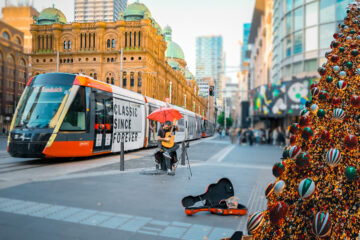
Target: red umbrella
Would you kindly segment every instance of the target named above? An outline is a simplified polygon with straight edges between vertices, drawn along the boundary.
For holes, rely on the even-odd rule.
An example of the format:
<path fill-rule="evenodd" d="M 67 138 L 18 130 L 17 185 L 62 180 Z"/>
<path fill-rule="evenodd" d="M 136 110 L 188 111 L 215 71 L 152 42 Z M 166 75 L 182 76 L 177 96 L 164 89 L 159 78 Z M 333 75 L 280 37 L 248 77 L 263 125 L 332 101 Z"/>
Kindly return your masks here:
<path fill-rule="evenodd" d="M 174 119 L 178 120 L 182 118 L 184 118 L 183 117 L 180 112 L 174 109 L 170 108 L 161 108 L 157 110 L 156 110 L 150 114 L 147 118 L 151 120 L 157 121 L 163 123 L 166 121 L 171 121 L 171 123 Z"/>

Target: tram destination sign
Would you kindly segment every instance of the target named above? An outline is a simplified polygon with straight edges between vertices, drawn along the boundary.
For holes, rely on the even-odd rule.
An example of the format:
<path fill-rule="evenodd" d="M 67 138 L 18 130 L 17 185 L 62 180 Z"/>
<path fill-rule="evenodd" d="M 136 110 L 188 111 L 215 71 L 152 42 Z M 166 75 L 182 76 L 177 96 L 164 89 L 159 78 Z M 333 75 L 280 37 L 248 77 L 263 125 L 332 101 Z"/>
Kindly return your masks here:
<path fill-rule="evenodd" d="M 142 129 L 142 119 L 144 116 L 143 110 L 144 106 L 143 105 L 125 100 L 119 99 L 114 98 L 113 110 L 113 134 L 112 151 L 115 152 L 120 151 L 120 144 L 122 140 L 126 143 L 129 143 L 126 148 L 131 147 L 130 145 L 139 141 L 143 141 L 138 137 L 141 133 Z"/>

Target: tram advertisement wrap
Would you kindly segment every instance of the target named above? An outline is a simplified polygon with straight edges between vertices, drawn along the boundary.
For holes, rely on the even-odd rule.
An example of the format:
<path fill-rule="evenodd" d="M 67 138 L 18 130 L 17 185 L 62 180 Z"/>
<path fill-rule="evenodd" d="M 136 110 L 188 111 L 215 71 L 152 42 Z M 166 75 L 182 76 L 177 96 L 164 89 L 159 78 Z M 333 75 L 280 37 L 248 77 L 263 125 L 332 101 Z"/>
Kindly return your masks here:
<path fill-rule="evenodd" d="M 142 105 L 124 100 L 114 98 L 114 107 L 113 116 L 114 120 L 113 127 L 113 132 L 112 151 L 116 152 L 120 151 L 120 144 L 122 140 L 125 142 L 125 149 L 132 149 L 136 146 L 131 145 L 138 145 L 138 141 L 142 141 L 140 136 L 142 129 L 142 124 L 143 112 Z"/>

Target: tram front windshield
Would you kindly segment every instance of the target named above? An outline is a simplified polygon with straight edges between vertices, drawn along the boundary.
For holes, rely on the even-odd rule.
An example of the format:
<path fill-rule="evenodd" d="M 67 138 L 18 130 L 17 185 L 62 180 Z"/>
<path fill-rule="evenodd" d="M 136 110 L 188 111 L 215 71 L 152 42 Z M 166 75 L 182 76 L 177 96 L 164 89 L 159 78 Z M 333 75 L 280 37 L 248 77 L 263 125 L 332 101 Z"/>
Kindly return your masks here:
<path fill-rule="evenodd" d="M 30 128 L 47 128 L 52 118 L 54 117 L 66 95 L 68 95 L 71 87 L 71 85 L 45 85 L 47 86 L 39 85 L 40 86 L 35 85 L 27 87 L 24 93 L 23 101 L 21 102 L 15 122 L 15 127 Z"/>

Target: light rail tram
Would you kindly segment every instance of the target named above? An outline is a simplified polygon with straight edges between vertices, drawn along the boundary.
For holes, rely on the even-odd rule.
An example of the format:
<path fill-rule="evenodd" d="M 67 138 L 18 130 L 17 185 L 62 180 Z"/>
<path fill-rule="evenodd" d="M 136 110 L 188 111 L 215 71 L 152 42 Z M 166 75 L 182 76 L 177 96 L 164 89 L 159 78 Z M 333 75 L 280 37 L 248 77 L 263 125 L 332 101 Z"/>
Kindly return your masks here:
<path fill-rule="evenodd" d="M 157 134 L 160 124 L 146 118 L 149 114 L 161 107 L 168 107 L 167 103 L 112 85 L 92 79 L 88 76 L 64 73 L 48 73 L 35 76 L 29 80 L 16 108 L 11 125 L 10 130 L 7 149 L 12 157 L 36 157 L 43 158 L 66 157 L 83 157 L 120 151 L 120 142 L 124 140 L 125 151 L 157 146 Z M 180 142 L 213 135 L 215 130 L 214 123 L 208 121 L 200 115 L 180 107 L 169 105 L 177 110 L 185 117 L 178 121 L 179 130 L 176 134 L 175 141 Z"/>

